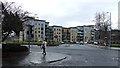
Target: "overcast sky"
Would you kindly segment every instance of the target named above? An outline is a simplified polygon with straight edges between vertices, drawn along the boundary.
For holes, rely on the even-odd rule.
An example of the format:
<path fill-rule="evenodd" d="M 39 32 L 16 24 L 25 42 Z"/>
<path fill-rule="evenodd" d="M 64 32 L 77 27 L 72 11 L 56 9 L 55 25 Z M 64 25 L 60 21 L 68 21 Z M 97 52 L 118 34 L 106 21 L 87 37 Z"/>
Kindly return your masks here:
<path fill-rule="evenodd" d="M 111 12 L 112 16 L 112 26 L 113 28 L 117 28 L 118 20 L 118 1 L 120 0 L 7 0 L 5 1 L 15 2 L 19 5 L 21 5 L 24 11 L 25 10 L 26 10 L 34 14 L 38 14 L 36 15 L 40 18 L 39 19 L 47 20 L 46 21 L 50 22 L 50 26 L 53 25 L 58 25 L 66 27 L 73 27 L 83 25 L 93 25 L 95 24 L 91 21 L 94 19 L 96 11 L 97 12 Z"/>

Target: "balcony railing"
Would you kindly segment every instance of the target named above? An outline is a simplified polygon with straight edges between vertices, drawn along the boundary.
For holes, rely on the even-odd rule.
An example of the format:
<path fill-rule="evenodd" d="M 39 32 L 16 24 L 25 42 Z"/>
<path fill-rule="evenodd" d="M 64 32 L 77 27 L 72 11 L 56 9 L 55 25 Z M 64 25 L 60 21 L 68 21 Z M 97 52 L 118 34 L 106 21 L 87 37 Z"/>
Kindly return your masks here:
<path fill-rule="evenodd" d="M 82 32 L 76 32 L 79 33 L 84 33 Z"/>

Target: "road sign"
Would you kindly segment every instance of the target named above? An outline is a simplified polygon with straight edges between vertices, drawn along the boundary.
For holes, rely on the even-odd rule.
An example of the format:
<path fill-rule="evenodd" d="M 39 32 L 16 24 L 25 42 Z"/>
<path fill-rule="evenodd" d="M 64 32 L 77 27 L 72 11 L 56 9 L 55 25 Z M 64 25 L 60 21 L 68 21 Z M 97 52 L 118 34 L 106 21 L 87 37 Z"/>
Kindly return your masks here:
<path fill-rule="evenodd" d="M 58 38 L 57 34 L 56 36 L 53 37 Z"/>
<path fill-rule="evenodd" d="M 107 36 L 105 36 L 104 39 L 107 39 Z"/>

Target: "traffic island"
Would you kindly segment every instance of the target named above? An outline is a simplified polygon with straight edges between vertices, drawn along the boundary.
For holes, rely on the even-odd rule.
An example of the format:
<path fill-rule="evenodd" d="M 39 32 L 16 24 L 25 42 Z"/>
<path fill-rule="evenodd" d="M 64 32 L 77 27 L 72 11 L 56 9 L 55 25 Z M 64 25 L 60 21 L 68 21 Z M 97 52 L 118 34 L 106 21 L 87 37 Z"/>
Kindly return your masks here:
<path fill-rule="evenodd" d="M 35 65 L 39 66 L 40 64 L 44 64 L 49 63 L 47 64 L 51 63 L 63 60 L 67 58 L 67 55 L 58 53 L 55 53 L 47 52 L 47 55 L 43 55 L 42 52 L 32 52 L 28 55 L 24 56 L 20 56 L 12 57 L 2 58 L 2 65 L 5 66 L 37 66 Z"/>

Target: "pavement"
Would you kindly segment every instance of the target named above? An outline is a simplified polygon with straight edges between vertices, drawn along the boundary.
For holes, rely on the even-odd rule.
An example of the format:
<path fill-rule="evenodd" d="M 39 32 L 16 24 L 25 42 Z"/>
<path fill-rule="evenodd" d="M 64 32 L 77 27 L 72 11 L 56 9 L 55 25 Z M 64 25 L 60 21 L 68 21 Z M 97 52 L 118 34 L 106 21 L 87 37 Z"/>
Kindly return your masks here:
<path fill-rule="evenodd" d="M 92 44 L 88 44 L 86 45 L 98 48 L 107 49 L 118 50 L 120 50 L 120 48 L 116 47 L 110 47 L 106 46 L 108 47 L 97 45 Z"/>
<path fill-rule="evenodd" d="M 12 57 L 2 58 L 2 65 L 5 66 L 33 66 L 46 63 L 51 63 L 55 62 L 60 61 L 67 58 L 67 55 L 58 53 L 47 52 L 47 55 L 43 55 L 42 52 L 31 52 L 29 55 L 25 56 L 20 56 Z"/>
<path fill-rule="evenodd" d="M 28 67 L 32 66 L 118 66 L 119 62 L 119 60 L 120 56 L 119 58 L 120 53 L 119 55 L 120 52 L 116 50 L 106 49 L 105 49 L 94 47 L 92 47 L 97 45 L 89 46 L 91 45 L 86 45 L 72 44 L 68 45 L 64 44 L 63 45 L 51 47 L 47 47 L 46 49 L 47 53 L 47 55 L 45 56 L 41 53 L 42 51 L 40 47 L 40 46 L 35 45 L 31 45 L 31 53 L 29 55 L 25 56 L 14 57 L 4 58 L 1 60 L 4 62 L 2 62 L 4 66 L 30 66 Z M 93 67 L 89 67 L 91 68 Z M 102 68 L 104 67 L 100 67 Z M 110 67 L 106 67 L 108 68 Z"/>

